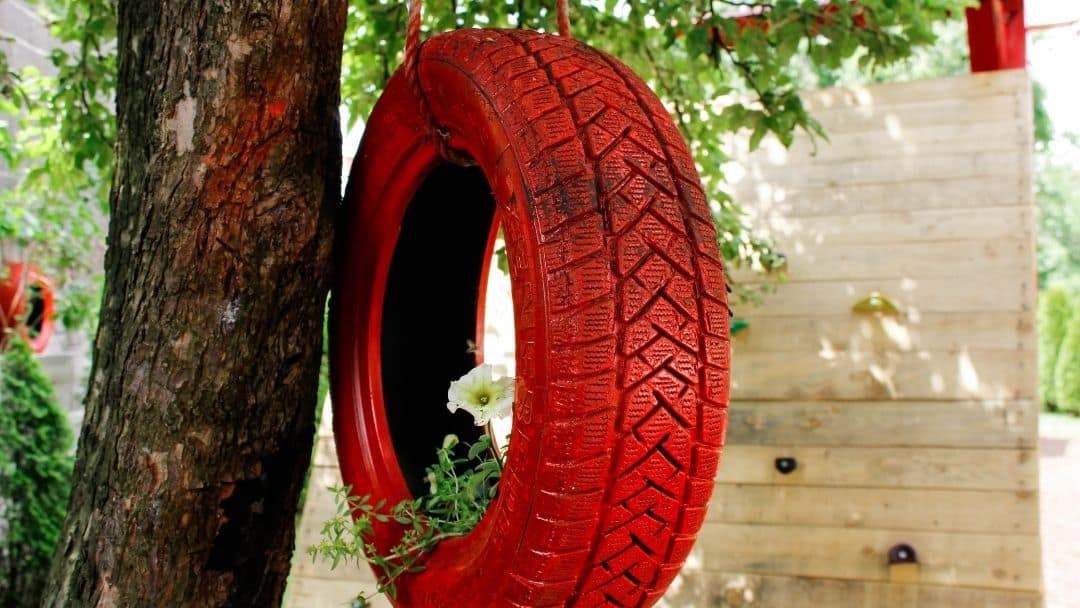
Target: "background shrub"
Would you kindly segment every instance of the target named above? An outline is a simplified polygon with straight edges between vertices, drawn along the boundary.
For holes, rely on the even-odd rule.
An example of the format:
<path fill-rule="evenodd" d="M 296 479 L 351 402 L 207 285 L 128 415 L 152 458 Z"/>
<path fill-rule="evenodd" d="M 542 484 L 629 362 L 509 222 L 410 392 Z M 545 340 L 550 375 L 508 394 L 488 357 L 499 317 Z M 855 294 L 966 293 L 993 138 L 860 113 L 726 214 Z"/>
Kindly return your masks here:
<path fill-rule="evenodd" d="M 1068 293 L 1063 289 L 1046 289 L 1040 294 L 1037 320 L 1038 332 L 1039 380 L 1040 397 L 1044 406 L 1055 406 L 1058 402 L 1055 389 L 1055 379 L 1059 352 L 1066 333 L 1073 305 Z"/>
<path fill-rule="evenodd" d="M 71 453 L 73 438 L 66 415 L 58 406 L 51 384 L 27 345 L 20 340 L 13 340 L 0 360 L 0 606 L 18 608 L 38 605 L 53 553 L 64 519 L 71 481 L 73 458 Z"/>
<path fill-rule="evenodd" d="M 1066 334 L 1058 353 L 1055 375 L 1055 393 L 1057 408 L 1080 415 L 1080 295 L 1074 298 L 1073 307 Z"/>

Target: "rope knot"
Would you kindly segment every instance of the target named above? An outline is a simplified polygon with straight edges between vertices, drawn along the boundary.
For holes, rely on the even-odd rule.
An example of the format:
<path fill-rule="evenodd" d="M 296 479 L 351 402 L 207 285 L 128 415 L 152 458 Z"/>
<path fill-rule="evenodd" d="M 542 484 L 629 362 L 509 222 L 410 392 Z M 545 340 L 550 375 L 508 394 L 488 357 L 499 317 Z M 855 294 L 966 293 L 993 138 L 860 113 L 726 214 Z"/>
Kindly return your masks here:
<path fill-rule="evenodd" d="M 419 70 L 419 54 L 424 43 L 421 40 L 421 24 L 422 0 L 410 0 L 406 26 L 405 53 L 403 65 L 410 89 L 418 100 L 422 119 L 427 127 L 428 133 L 438 152 L 448 162 L 464 166 L 476 165 L 475 160 L 462 152 L 451 147 L 452 134 L 435 119 L 422 86 Z M 559 35 L 565 37 L 571 37 L 571 26 L 569 16 L 569 0 L 556 0 L 557 19 Z"/>

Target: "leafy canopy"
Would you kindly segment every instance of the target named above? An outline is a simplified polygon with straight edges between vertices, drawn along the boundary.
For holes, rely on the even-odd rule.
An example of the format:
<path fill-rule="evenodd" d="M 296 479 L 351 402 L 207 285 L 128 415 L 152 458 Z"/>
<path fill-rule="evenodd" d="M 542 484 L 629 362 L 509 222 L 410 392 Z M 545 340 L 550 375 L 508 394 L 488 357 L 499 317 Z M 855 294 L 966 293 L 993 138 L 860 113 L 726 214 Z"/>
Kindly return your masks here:
<path fill-rule="evenodd" d="M 781 265 L 784 258 L 750 229 L 740 208 L 723 189 L 723 142 L 729 133 L 747 129 L 754 146 L 770 133 L 789 145 L 799 129 L 823 137 L 820 126 L 807 114 L 797 94 L 802 66 L 825 75 L 854 60 L 863 72 L 891 66 L 934 41 L 933 23 L 952 17 L 956 20 L 973 0 L 711 0 L 580 0 L 571 3 L 575 37 L 618 56 L 646 79 L 671 110 L 693 150 L 710 197 L 725 259 L 766 271 Z M 91 248 L 98 247 L 111 177 L 116 130 L 111 101 L 116 89 L 116 12 L 112 0 L 31 0 L 47 15 L 54 35 L 63 45 L 50 57 L 57 74 L 45 75 L 28 69 L 13 74 L 0 53 L 0 115 L 16 116 L 17 134 L 0 128 L 0 157 L 23 177 L 16 190 L 1 194 L 0 238 L 41 250 L 35 259 L 56 277 L 87 262 Z M 342 79 L 344 107 L 353 123 L 366 117 L 401 56 L 407 3 L 402 0 L 354 0 L 349 7 Z M 426 4 L 426 34 L 464 27 L 521 27 L 554 31 L 553 0 L 453 0 Z"/>

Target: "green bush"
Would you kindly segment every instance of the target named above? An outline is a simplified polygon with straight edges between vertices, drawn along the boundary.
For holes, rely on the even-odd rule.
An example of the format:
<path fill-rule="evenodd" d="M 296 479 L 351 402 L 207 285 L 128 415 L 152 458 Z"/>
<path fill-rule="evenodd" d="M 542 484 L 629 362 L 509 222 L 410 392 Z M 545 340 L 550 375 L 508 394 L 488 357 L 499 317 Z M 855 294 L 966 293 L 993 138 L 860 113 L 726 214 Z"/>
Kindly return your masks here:
<path fill-rule="evenodd" d="M 1080 297 L 1076 297 L 1065 336 L 1058 353 L 1055 372 L 1054 392 L 1057 408 L 1074 413 L 1080 414 Z"/>
<path fill-rule="evenodd" d="M 1047 289 L 1040 295 L 1038 311 L 1038 345 L 1039 367 L 1039 386 L 1042 403 L 1046 406 L 1056 406 L 1058 401 L 1055 389 L 1055 377 L 1059 352 L 1066 333 L 1072 307 L 1069 295 L 1064 289 Z"/>
<path fill-rule="evenodd" d="M 13 340 L 0 360 L 0 573 L 0 606 L 20 608 L 38 605 L 54 548 L 64 520 L 72 473 L 73 459 L 71 452 L 73 438 L 66 415 L 58 406 L 51 384 L 27 345 L 20 340 Z"/>

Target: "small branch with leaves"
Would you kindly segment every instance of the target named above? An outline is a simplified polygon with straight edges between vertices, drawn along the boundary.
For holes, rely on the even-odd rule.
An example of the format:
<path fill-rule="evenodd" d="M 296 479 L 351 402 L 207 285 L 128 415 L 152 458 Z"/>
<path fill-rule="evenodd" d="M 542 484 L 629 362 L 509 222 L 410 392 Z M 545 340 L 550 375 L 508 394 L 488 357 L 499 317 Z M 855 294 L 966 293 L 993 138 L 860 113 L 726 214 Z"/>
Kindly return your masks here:
<path fill-rule="evenodd" d="M 478 525 L 497 493 L 507 449 L 496 448 L 491 436 L 490 420 L 510 414 L 514 396 L 514 378 L 493 379 L 491 365 L 481 365 L 450 385 L 447 407 L 452 412 L 463 410 L 473 415 L 475 424 L 487 427 L 487 432 L 471 445 L 462 444 L 455 435 L 447 435 L 435 455 L 435 462 L 425 470 L 430 493 L 388 507 L 385 500 L 377 500 L 369 494 L 357 495 L 350 486 L 330 488 L 335 497 L 337 514 L 323 525 L 321 542 L 307 549 L 313 559 L 322 558 L 331 562 L 331 569 L 343 563 L 369 564 L 377 574 L 377 591 L 396 598 L 398 582 L 402 576 L 423 570 L 421 560 L 443 540 L 466 535 Z M 382 553 L 374 542 L 376 527 L 392 523 L 400 525 L 403 531 L 399 542 Z M 360 594 L 353 605 L 359 608 L 369 606 L 371 598 Z"/>

